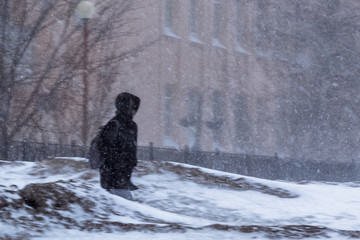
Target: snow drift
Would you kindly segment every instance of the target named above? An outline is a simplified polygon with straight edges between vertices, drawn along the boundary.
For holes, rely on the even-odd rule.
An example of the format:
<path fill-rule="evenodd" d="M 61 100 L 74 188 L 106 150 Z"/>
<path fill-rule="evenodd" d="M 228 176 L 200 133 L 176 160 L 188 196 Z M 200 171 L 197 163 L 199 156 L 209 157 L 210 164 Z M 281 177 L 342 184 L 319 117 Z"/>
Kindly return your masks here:
<path fill-rule="evenodd" d="M 280 238 L 287 239 L 299 239 L 330 238 L 337 239 L 360 238 L 360 183 L 333 183 L 307 182 L 295 183 L 264 180 L 177 163 L 140 161 L 134 173 L 133 182 L 141 188 L 134 192 L 134 202 L 110 194 L 100 187 L 98 172 L 89 168 L 85 159 L 73 158 L 57 158 L 38 162 L 14 162 L 0 161 L 0 239 L 97 239 L 103 237 L 114 239 L 121 237 L 128 239 L 218 239 L 251 239 L 255 238 L 264 239 Z"/>

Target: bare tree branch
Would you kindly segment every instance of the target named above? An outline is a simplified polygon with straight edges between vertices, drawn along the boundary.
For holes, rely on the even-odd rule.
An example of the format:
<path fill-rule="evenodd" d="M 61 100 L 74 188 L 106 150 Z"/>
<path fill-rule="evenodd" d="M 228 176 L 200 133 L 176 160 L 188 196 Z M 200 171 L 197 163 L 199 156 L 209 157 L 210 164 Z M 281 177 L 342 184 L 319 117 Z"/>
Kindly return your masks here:
<path fill-rule="evenodd" d="M 84 104 L 79 96 L 84 93 L 83 84 L 80 80 L 83 72 L 83 62 L 82 55 L 83 51 L 81 26 L 76 22 L 75 9 L 80 0 L 54 0 L 44 1 L 16 0 L 12 1 L 0 0 L 0 91 L 0 146 L 8 146 L 10 141 L 31 135 L 35 137 L 52 131 L 47 128 L 52 127 L 54 132 L 51 139 L 62 138 L 57 133 L 73 133 L 73 136 L 80 136 L 76 132 L 83 123 L 80 109 Z M 97 19 L 92 20 L 89 29 L 89 48 L 98 54 L 90 54 L 88 73 L 90 79 L 89 83 L 93 96 L 86 105 L 93 106 L 88 110 L 92 117 L 89 121 L 98 123 L 102 112 L 107 111 L 102 106 L 106 101 L 107 96 L 120 71 L 120 64 L 126 57 L 135 55 L 154 42 L 144 42 L 132 48 L 119 44 L 122 40 L 133 36 L 134 31 L 130 25 L 136 20 L 131 18 L 131 12 L 136 10 L 136 1 L 118 0 L 97 1 Z M 2 147 L 0 154 L 7 155 Z"/>

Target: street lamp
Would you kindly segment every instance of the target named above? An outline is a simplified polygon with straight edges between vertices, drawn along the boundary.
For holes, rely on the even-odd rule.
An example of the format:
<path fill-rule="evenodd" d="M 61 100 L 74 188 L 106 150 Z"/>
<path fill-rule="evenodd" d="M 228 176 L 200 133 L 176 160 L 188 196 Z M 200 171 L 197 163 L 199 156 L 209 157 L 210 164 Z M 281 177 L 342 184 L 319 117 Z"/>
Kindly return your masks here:
<path fill-rule="evenodd" d="M 88 72 L 88 20 L 93 17 L 95 12 L 95 8 L 93 3 L 88 1 L 81 1 L 77 6 L 75 11 L 77 16 L 82 20 L 83 26 L 83 82 L 84 89 L 83 94 L 83 117 L 82 138 L 83 144 L 86 145 L 87 143 L 88 121 L 88 97 L 89 93 Z"/>

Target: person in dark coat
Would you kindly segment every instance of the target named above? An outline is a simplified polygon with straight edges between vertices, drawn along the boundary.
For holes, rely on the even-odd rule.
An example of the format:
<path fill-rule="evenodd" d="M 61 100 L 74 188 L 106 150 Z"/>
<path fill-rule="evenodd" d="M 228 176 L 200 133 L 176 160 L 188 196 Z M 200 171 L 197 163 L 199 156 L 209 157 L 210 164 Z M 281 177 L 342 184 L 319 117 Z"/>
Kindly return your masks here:
<path fill-rule="evenodd" d="M 112 193 L 119 195 L 118 192 L 122 190 L 129 192 L 138 189 L 130 180 L 132 171 L 137 164 L 137 158 L 136 154 L 137 150 L 137 124 L 132 120 L 139 107 L 140 103 L 140 98 L 127 92 L 123 92 L 118 95 L 115 102 L 116 110 L 117 108 L 116 116 L 111 119 L 105 126 L 101 135 L 100 146 L 100 156 L 101 160 L 100 171 L 100 182 L 102 187 Z"/>

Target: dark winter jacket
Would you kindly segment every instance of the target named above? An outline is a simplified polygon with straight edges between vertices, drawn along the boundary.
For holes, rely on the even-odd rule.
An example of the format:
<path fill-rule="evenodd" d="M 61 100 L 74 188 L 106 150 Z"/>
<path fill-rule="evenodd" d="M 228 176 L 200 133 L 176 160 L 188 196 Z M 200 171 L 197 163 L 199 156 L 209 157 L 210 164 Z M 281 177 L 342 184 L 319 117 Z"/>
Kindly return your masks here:
<path fill-rule="evenodd" d="M 130 179 L 133 168 L 137 165 L 137 158 L 136 154 L 137 148 L 137 124 L 133 121 L 133 117 L 138 109 L 140 104 L 140 98 L 137 97 L 129 93 L 120 93 L 115 102 L 117 110 L 116 116 L 109 121 L 104 127 L 104 129 L 101 135 L 100 146 L 100 157 L 102 163 L 100 167 L 100 178 L 101 186 L 106 189 L 125 189 L 134 190 L 138 188 L 131 183 Z"/>

